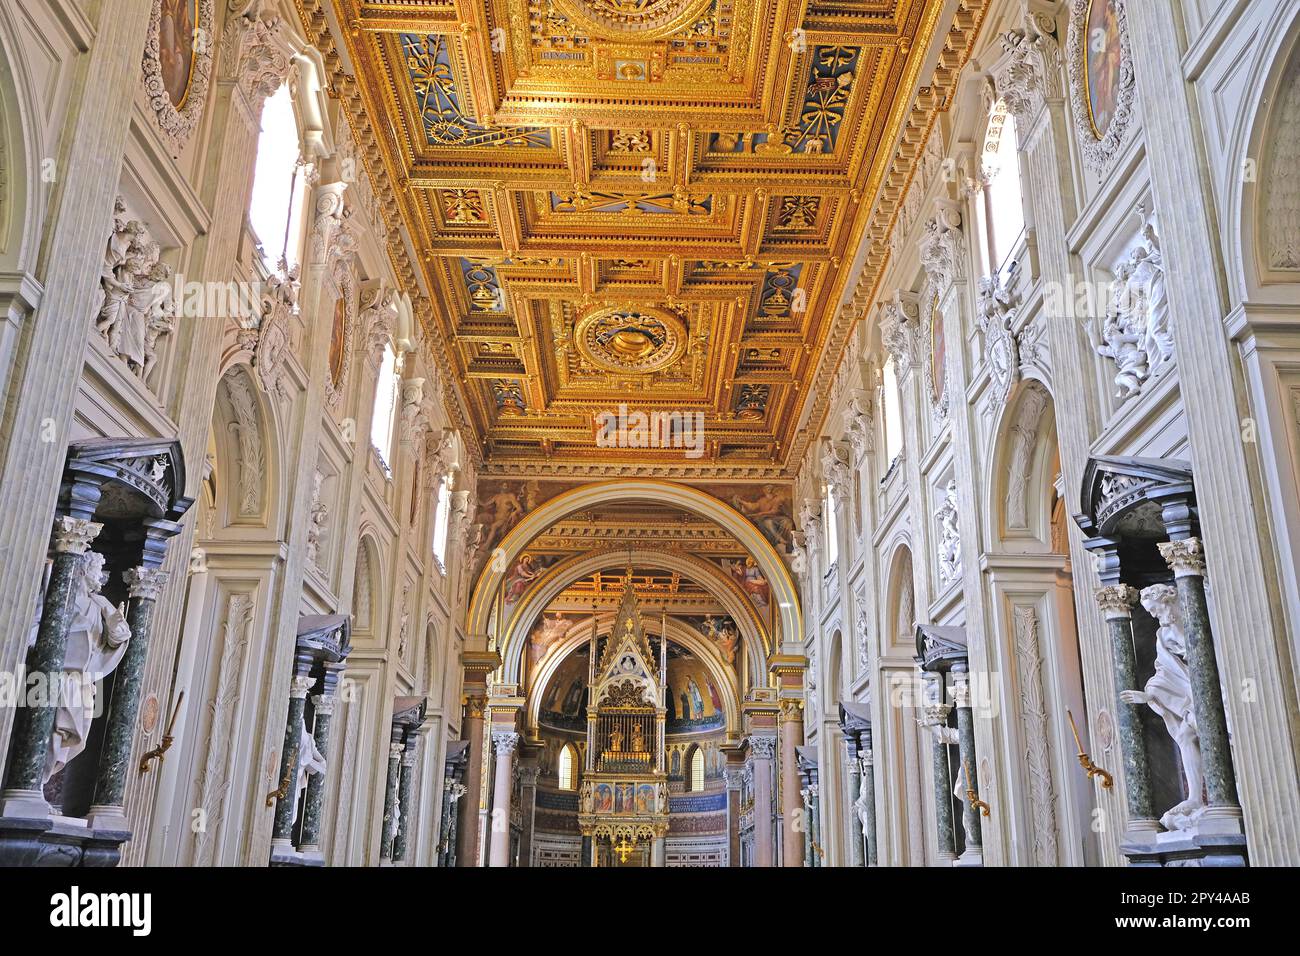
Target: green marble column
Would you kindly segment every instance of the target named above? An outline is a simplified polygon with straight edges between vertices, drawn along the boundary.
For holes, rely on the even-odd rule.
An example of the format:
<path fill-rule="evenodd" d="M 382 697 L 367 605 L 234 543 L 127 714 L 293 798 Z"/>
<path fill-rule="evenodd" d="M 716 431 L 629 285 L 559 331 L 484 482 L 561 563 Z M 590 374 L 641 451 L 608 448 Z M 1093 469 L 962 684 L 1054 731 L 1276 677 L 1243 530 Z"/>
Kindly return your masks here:
<path fill-rule="evenodd" d="M 389 759 L 387 769 L 381 839 L 380 856 L 381 861 L 391 861 L 396 828 L 394 825 L 396 813 L 401 812 L 398 803 L 398 791 L 401 759 L 404 748 L 402 742 L 404 732 L 401 725 L 393 726 L 390 737 Z"/>
<path fill-rule="evenodd" d="M 950 775 L 947 747 L 943 731 L 947 728 L 947 719 L 952 707 L 943 703 L 926 704 L 924 724 L 931 730 L 933 737 L 932 756 L 938 849 L 941 860 L 950 861 L 956 857 L 955 828 L 952 805 L 953 782 Z"/>
<path fill-rule="evenodd" d="M 292 847 L 292 831 L 295 813 L 295 791 L 301 757 L 300 750 L 301 730 L 305 714 L 306 696 L 315 680 L 301 671 L 293 677 L 280 768 L 272 838 L 272 849 Z"/>
<path fill-rule="evenodd" d="M 1152 799 L 1149 762 L 1139 712 L 1139 705 L 1126 703 L 1121 697 L 1116 704 L 1116 721 L 1124 771 L 1126 805 L 1131 829 L 1156 830 Z M 1116 694 L 1139 689 L 1136 674 L 1136 663 L 1132 632 L 1131 609 L 1139 598 L 1136 589 L 1128 585 L 1118 584 L 1099 588 L 1096 593 L 1097 600 L 1105 615 L 1110 636 Z"/>
<path fill-rule="evenodd" d="M 392 860 L 398 862 L 405 860 L 410 828 L 410 820 L 413 810 L 413 795 L 417 750 L 419 735 L 413 732 L 407 735 L 400 761 L 400 771 L 398 789 L 398 820 L 393 843 Z"/>
<path fill-rule="evenodd" d="M 815 783 L 809 787 L 809 829 L 811 833 L 811 839 L 809 847 L 809 854 L 811 858 L 811 865 L 815 868 L 823 865 L 822 856 L 821 826 L 820 815 L 819 785 Z"/>
<path fill-rule="evenodd" d="M 861 799 L 861 768 L 854 752 L 856 748 L 850 743 L 847 756 L 847 796 L 849 811 L 849 867 L 860 867 L 864 866 L 864 832 L 861 819 L 858 812 L 858 806 Z"/>
<path fill-rule="evenodd" d="M 29 697 L 16 711 L 12 731 L 12 748 L 6 771 L 4 790 L 0 797 L 0 816 L 46 817 L 51 812 L 43 797 L 44 770 L 56 713 L 56 693 L 60 685 L 68 631 L 71 621 L 71 596 L 75 571 L 103 526 L 86 518 L 61 515 L 55 519 L 52 536 L 53 564 L 45 595 L 37 638 L 27 655 L 25 687 L 30 688 Z"/>
<path fill-rule="evenodd" d="M 811 787 L 804 787 L 800 792 L 802 803 L 801 809 L 804 817 L 802 827 L 803 832 L 804 852 L 803 866 L 810 868 L 814 866 L 813 857 L 813 847 L 814 837 L 812 821 L 813 817 Z"/>
<path fill-rule="evenodd" d="M 169 575 L 155 567 L 139 566 L 123 573 L 130 600 L 127 618 L 132 637 L 116 670 L 94 795 L 89 815 L 92 827 L 126 828 L 124 804 L 126 783 L 140 702 L 152 628 L 153 610 Z"/>
<path fill-rule="evenodd" d="M 319 853 L 321 848 L 320 843 L 325 790 L 326 772 L 309 775 L 304 802 L 299 842 L 299 850 L 304 853 Z M 317 749 L 328 759 L 330 735 L 335 698 L 331 693 L 322 693 L 312 697 L 314 718 L 313 727 L 313 736 Z"/>
<path fill-rule="evenodd" d="M 868 866 L 876 866 L 878 862 L 876 827 L 876 811 L 874 777 L 874 757 L 870 729 L 864 733 L 861 761 L 862 772 L 861 785 L 866 811 L 866 819 L 863 827 L 866 847 L 866 862 Z"/>
<path fill-rule="evenodd" d="M 973 712 L 971 706 L 968 675 L 964 664 L 954 664 L 952 668 L 958 728 L 958 740 L 961 766 L 958 770 L 963 792 L 973 791 L 978 798 L 977 760 L 973 727 Z M 963 856 L 981 853 L 981 832 L 980 811 L 973 806 L 969 794 L 963 801 L 963 824 L 965 835 L 965 849 Z"/>
<path fill-rule="evenodd" d="M 583 867 L 591 867 L 593 864 L 593 854 L 594 850 L 593 837 L 584 835 L 581 842 L 580 857 L 580 865 Z"/>
<path fill-rule="evenodd" d="M 1200 540 L 1194 537 L 1159 544 L 1160 553 L 1175 573 L 1175 582 L 1186 625 L 1186 656 L 1192 687 L 1193 704 L 1200 746 L 1208 807 L 1239 808 L 1219 673 L 1204 588 L 1205 563 Z"/>

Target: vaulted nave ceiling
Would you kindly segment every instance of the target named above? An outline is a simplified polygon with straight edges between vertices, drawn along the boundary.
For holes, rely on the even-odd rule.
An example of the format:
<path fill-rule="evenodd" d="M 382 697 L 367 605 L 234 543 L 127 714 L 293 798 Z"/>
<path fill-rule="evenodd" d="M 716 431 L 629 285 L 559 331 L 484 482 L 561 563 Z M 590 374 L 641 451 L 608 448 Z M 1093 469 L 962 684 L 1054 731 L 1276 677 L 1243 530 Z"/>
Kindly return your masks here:
<path fill-rule="evenodd" d="M 889 219 L 936 109 L 944 105 L 943 80 L 963 63 L 983 11 L 979 1 L 960 4 L 926 87 L 920 72 L 946 5 L 915 0 L 471 0 L 300 0 L 309 20 L 320 3 L 345 27 L 348 72 L 354 71 L 360 99 L 344 100 L 355 126 L 371 129 L 382 169 L 375 180 L 390 187 L 433 300 L 423 315 L 486 474 L 600 475 L 659 466 L 674 477 L 777 477 L 799 453 L 805 406 L 826 390 L 817 370 L 824 351 L 841 351 L 856 307 L 863 304 L 881 264 Z M 703 455 L 684 457 L 681 449 L 598 448 L 593 419 L 623 402 L 638 410 L 704 413 Z M 874 246 L 860 275 L 851 268 L 864 231 Z"/>

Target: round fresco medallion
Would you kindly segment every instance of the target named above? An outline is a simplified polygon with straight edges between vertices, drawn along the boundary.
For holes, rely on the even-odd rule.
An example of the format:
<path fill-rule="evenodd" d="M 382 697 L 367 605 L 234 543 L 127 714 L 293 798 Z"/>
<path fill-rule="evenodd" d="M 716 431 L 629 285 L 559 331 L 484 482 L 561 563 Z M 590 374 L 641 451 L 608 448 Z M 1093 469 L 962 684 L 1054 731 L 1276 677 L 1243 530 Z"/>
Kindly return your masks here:
<path fill-rule="evenodd" d="M 713 0 L 560 0 L 560 5 L 587 31 L 608 37 L 633 38 L 647 40 L 665 37 L 682 29 L 700 17 Z"/>
<path fill-rule="evenodd" d="M 141 704 L 140 713 L 140 728 L 146 735 L 151 733 L 157 727 L 160 709 L 158 697 L 155 693 L 150 693 Z"/>
<path fill-rule="evenodd" d="M 935 295 L 930 310 L 930 331 L 931 347 L 930 364 L 931 398 L 936 403 L 942 399 L 945 386 L 945 342 L 943 328 L 943 317 L 940 307 L 939 297 Z"/>
<path fill-rule="evenodd" d="M 345 370 L 346 350 L 346 314 L 347 310 L 345 297 L 341 296 L 336 302 L 335 312 L 331 334 L 329 356 L 329 372 L 332 386 L 336 389 L 341 387 Z"/>
<path fill-rule="evenodd" d="M 1099 140 L 1103 138 L 1113 119 L 1119 104 L 1122 74 L 1122 42 L 1117 11 L 1113 0 L 1090 0 L 1085 20 L 1084 52 L 1088 110 L 1094 136 Z"/>
<path fill-rule="evenodd" d="M 608 371 L 645 374 L 664 369 L 678 360 L 685 350 L 687 336 L 683 322 L 675 315 L 663 310 L 637 307 L 602 309 L 580 320 L 574 332 L 580 352 L 594 365 Z"/>
<path fill-rule="evenodd" d="M 197 42 L 200 35 L 198 0 L 162 0 L 159 17 L 159 65 L 163 85 L 173 106 L 178 110 L 183 109 L 190 91 L 197 51 Z"/>

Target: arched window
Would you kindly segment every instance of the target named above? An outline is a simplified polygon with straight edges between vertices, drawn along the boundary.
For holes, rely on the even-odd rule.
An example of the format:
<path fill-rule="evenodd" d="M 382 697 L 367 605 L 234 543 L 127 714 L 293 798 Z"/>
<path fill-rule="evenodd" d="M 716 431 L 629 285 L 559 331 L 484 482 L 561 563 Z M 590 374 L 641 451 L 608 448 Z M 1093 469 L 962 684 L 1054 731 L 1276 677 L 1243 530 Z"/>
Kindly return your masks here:
<path fill-rule="evenodd" d="M 398 391 L 400 380 L 397 371 L 397 358 L 391 342 L 385 346 L 377 380 L 371 434 L 371 441 L 385 468 L 391 471 L 391 456 L 395 414 L 398 402 Z"/>
<path fill-rule="evenodd" d="M 903 433 L 900 397 L 893 356 L 889 356 L 883 367 L 881 388 L 882 392 L 882 404 L 884 419 L 884 444 L 887 469 L 895 461 L 903 449 Z"/>
<path fill-rule="evenodd" d="M 986 270 L 990 273 L 1001 271 L 1006 265 L 1009 256 L 1022 235 L 1025 227 L 1015 119 L 1000 100 L 992 110 L 986 132 L 982 160 L 983 184 L 981 217 L 984 221 Z"/>
<path fill-rule="evenodd" d="M 433 539 L 433 554 L 439 566 L 445 568 L 446 564 L 446 549 L 448 537 L 450 498 L 450 483 L 449 476 L 445 475 L 440 479 L 436 500 Z"/>
<path fill-rule="evenodd" d="M 690 792 L 703 791 L 705 784 L 705 757 L 702 748 L 696 747 L 693 752 L 689 762 L 689 788 Z"/>
<path fill-rule="evenodd" d="M 577 763 L 575 747 L 570 743 L 566 743 L 560 751 L 558 756 L 557 771 L 558 786 L 560 790 L 577 790 Z"/>
<path fill-rule="evenodd" d="M 249 209 L 249 221 L 261 245 L 264 266 L 270 272 L 276 271 L 282 258 L 287 270 L 298 264 L 302 222 L 303 202 L 306 186 L 297 125 L 289 84 L 285 83 L 264 103 L 255 163 L 254 179 Z"/>

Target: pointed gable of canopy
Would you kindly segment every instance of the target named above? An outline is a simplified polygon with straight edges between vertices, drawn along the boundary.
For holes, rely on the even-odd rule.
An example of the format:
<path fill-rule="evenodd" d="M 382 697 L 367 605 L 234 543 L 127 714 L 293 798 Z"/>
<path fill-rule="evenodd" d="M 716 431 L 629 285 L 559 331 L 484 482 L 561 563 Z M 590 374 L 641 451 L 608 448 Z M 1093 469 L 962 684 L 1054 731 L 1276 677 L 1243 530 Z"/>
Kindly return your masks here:
<path fill-rule="evenodd" d="M 657 703 L 659 682 L 653 654 L 646 636 L 637 600 L 629 579 L 616 615 L 613 628 L 596 672 L 596 693 L 592 699 L 598 701 L 603 698 L 607 689 L 615 685 L 624 686 L 629 679 L 643 686 L 643 697 L 649 703 Z"/>

